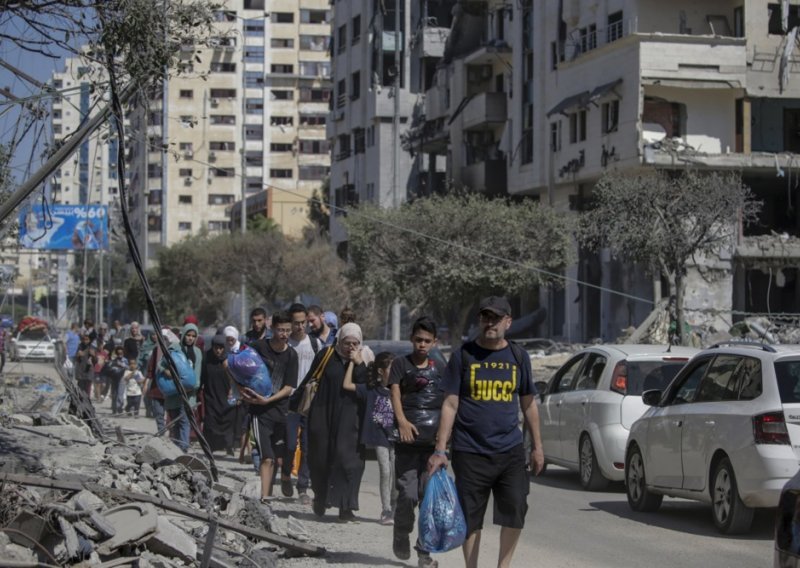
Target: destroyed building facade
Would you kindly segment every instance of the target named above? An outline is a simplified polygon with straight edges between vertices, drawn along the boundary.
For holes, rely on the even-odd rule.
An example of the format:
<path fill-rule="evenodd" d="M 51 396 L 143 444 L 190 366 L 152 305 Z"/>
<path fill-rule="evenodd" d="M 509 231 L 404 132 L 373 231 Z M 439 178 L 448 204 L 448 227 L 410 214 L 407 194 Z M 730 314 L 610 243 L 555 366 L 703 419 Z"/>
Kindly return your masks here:
<path fill-rule="evenodd" d="M 406 151 L 446 162 L 446 176 L 455 186 L 490 193 L 506 188 L 511 196 L 533 196 L 561 211 L 580 211 L 598 179 L 608 170 L 632 171 L 652 168 L 736 171 L 764 204 L 758 225 L 741 229 L 738 242 L 702 269 L 714 269 L 714 278 L 707 282 L 693 267 L 685 306 L 691 323 L 721 326 L 745 313 L 800 312 L 800 286 L 796 266 L 800 248 L 800 225 L 797 206 L 800 171 L 800 78 L 793 76 L 798 69 L 796 25 L 800 24 L 800 5 L 796 2 L 760 2 L 748 0 L 558 0 L 507 2 L 490 0 L 457 3 L 442 61 L 423 90 L 422 110 L 404 137 Z M 589 293 L 573 282 L 560 291 L 535 293 L 522 303 L 547 306 L 550 316 L 542 334 L 577 341 L 598 338 L 612 341 L 623 327 L 642 321 L 653 306 L 601 291 Z M 605 254 L 579 252 L 579 261 L 565 272 L 570 278 L 656 300 L 662 293 L 658 279 L 620 264 Z M 433 24 L 427 20 L 418 21 L 423 30 Z"/>

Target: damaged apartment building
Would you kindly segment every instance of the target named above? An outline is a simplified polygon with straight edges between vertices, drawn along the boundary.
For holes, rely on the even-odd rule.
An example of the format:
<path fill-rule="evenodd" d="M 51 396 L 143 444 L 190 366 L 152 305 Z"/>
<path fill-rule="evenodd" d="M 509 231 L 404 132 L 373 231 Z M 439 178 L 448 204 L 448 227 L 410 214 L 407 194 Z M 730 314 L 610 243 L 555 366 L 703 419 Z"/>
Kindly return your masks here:
<path fill-rule="evenodd" d="M 797 267 L 800 254 L 800 64 L 798 37 L 800 1 L 768 2 L 749 0 L 519 0 L 512 2 L 489 0 L 452 2 L 450 33 L 436 67 L 416 62 L 418 78 L 411 93 L 419 107 L 403 134 L 404 146 L 426 191 L 440 190 L 445 183 L 491 194 L 530 196 L 563 211 L 580 211 L 597 181 L 607 170 L 682 169 L 737 171 L 763 204 L 758 224 L 741 228 L 736 244 L 699 270 L 692 266 L 685 307 L 690 323 L 720 328 L 750 313 L 800 313 L 800 280 Z M 623 328 L 642 322 L 654 305 L 615 294 L 612 290 L 655 301 L 666 291 L 658 278 L 622 265 L 607 254 L 578 252 L 578 261 L 565 272 L 570 281 L 563 289 L 535 292 L 523 300 L 523 308 L 546 307 L 549 316 L 540 333 L 575 341 L 616 339 Z M 699 276 L 714 268 L 711 281 Z M 411 24 L 431 28 L 429 20 Z M 575 283 L 582 280 L 607 291 Z"/>

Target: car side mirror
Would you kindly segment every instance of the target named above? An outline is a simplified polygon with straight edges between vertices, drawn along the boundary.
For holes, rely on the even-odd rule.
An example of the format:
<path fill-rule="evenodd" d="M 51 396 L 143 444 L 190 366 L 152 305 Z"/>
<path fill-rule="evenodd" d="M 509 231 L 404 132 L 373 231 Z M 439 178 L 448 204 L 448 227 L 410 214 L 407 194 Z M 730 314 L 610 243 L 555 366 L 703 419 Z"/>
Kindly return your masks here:
<path fill-rule="evenodd" d="M 538 381 L 533 384 L 537 390 L 540 400 L 543 400 L 546 393 L 547 393 L 548 383 L 543 381 Z"/>
<path fill-rule="evenodd" d="M 653 390 L 648 390 L 643 393 L 642 396 L 643 403 L 648 406 L 659 406 L 662 396 L 662 391 L 655 389 Z"/>

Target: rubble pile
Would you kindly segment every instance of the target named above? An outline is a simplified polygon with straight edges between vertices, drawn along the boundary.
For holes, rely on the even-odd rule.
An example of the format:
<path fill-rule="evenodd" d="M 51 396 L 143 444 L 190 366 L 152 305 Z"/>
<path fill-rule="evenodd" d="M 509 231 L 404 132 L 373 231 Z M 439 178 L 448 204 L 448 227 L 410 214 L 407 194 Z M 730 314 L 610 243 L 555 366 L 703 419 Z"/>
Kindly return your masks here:
<path fill-rule="evenodd" d="M 246 480 L 233 473 L 222 473 L 216 482 L 205 461 L 181 452 L 171 441 L 151 435 L 130 435 L 99 439 L 84 421 L 66 412 L 70 405 L 62 405 L 62 412 L 11 412 L 7 405 L 0 413 L 0 566 L 135 566 L 139 567 L 204 566 L 274 566 L 281 557 L 324 554 L 324 549 L 307 543 L 308 535 L 300 520 L 279 518 L 256 497 L 260 494 L 257 476 Z"/>

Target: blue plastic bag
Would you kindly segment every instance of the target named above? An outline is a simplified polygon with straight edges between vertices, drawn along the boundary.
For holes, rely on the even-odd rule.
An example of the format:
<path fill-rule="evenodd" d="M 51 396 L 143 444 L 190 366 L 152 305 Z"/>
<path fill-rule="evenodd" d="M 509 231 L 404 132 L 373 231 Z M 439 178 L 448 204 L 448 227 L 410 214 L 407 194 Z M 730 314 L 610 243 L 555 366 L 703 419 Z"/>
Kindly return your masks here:
<path fill-rule="evenodd" d="M 229 353 L 227 357 L 228 365 L 228 369 L 238 385 L 249 388 L 262 396 L 270 396 L 272 394 L 272 383 L 270 374 L 266 365 L 259 354 L 254 350 L 248 347 L 244 346 L 240 351 Z"/>
<path fill-rule="evenodd" d="M 454 482 L 447 474 L 445 468 L 440 468 L 433 475 L 428 482 L 420 509 L 418 531 L 421 548 L 429 552 L 437 553 L 451 550 L 463 544 L 466 537 L 466 522 L 458 498 Z"/>
<path fill-rule="evenodd" d="M 197 389 L 198 385 L 197 380 L 193 366 L 184 353 L 178 350 L 170 350 L 170 354 L 179 374 L 179 379 L 184 389 L 190 391 Z M 164 396 L 174 396 L 178 394 L 177 388 L 171 378 L 163 373 L 167 368 L 167 363 L 166 359 L 162 359 L 156 377 L 157 386 Z"/>

